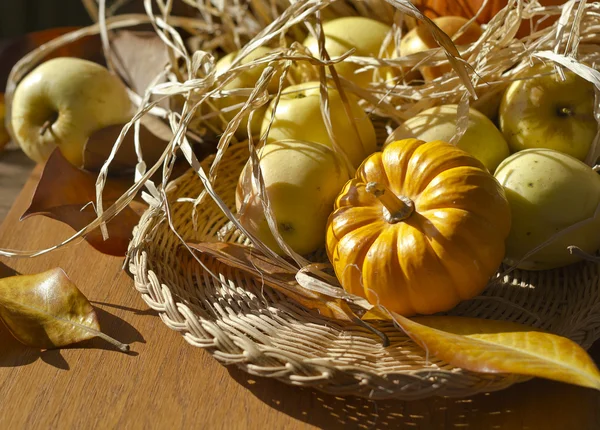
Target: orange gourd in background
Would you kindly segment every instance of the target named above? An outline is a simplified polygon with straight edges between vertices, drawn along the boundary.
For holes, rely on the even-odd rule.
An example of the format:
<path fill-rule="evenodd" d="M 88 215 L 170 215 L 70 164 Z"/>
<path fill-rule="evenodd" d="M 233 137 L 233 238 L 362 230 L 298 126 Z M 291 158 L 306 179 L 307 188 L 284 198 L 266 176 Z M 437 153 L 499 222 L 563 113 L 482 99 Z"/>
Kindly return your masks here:
<path fill-rule="evenodd" d="M 439 141 L 426 143 L 415 138 L 392 143 L 383 150 L 368 157 L 358 169 L 355 178 L 347 183 L 335 203 L 335 211 L 329 216 L 326 242 L 328 255 L 337 276 L 345 290 L 403 315 L 428 314 L 449 310 L 461 301 L 475 296 L 481 292 L 502 261 L 505 252 L 504 243 L 510 228 L 510 210 L 502 187 L 477 159 L 452 145 Z"/>
<path fill-rule="evenodd" d="M 472 18 L 482 6 L 485 0 L 415 0 L 414 3 L 425 15 L 431 18 L 442 16 L 462 16 L 468 18 Z M 486 23 L 501 10 L 507 6 L 508 0 L 489 0 L 476 21 L 482 24 Z M 542 6 L 563 5 L 567 0 L 538 0 Z M 530 28 L 529 22 L 523 22 L 517 36 L 522 37 L 529 34 Z M 554 18 L 545 20 L 539 24 L 540 28 L 544 28 L 555 22 L 557 18 Z"/>

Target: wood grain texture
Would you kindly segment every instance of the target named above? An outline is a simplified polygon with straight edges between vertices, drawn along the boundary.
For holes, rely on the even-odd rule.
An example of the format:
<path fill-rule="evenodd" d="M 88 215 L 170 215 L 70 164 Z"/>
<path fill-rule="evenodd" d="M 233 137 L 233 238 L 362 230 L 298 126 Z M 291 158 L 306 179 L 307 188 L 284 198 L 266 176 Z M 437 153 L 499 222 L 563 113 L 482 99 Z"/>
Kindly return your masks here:
<path fill-rule="evenodd" d="M 0 222 L 4 219 L 16 198 L 30 175 L 35 163 L 25 156 L 26 155 L 11 142 L 0 155 Z"/>
<path fill-rule="evenodd" d="M 600 392 L 537 379 L 500 392 L 483 394 L 464 399 L 434 398 L 415 402 L 385 401 L 373 402 L 365 399 L 335 397 L 312 390 L 291 387 L 275 381 L 253 377 L 236 369 L 222 367 L 206 352 L 188 345 L 180 335 L 167 329 L 153 311 L 149 310 L 134 289 L 132 280 L 122 269 L 122 259 L 100 255 L 84 241 L 64 249 L 32 259 L 2 259 L 5 263 L 22 273 L 34 273 L 61 266 L 96 307 L 103 330 L 115 338 L 132 344 L 133 353 L 129 355 L 115 351 L 99 338 L 63 350 L 41 352 L 21 346 L 0 325 L 0 429 L 118 429 L 159 428 L 182 429 L 307 429 L 312 428 L 405 429 L 596 429 L 600 427 Z M 42 217 L 34 217 L 23 222 L 17 220 L 28 204 L 40 171 L 36 169 L 0 229 L 0 248 L 39 249 L 55 244 L 72 234 L 70 229 L 56 221 Z M 600 348 L 595 346 L 593 356 L 600 359 Z"/>

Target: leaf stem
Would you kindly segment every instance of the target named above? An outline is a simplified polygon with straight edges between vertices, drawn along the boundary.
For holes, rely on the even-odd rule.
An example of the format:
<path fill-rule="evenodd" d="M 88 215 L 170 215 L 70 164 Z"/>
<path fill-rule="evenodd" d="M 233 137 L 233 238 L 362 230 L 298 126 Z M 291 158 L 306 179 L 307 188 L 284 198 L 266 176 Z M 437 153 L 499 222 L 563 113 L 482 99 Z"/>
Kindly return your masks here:
<path fill-rule="evenodd" d="M 90 328 L 89 327 L 89 331 L 93 333 L 97 336 L 101 338 L 114 346 L 118 349 L 123 352 L 129 352 L 131 347 L 127 344 L 122 343 L 111 337 L 100 331 Z"/>
<path fill-rule="evenodd" d="M 102 339 L 111 344 L 121 351 L 124 352 L 130 352 L 130 345 L 122 343 L 111 337 L 99 330 L 93 328 L 87 325 L 81 324 L 77 322 L 73 321 L 65 320 L 61 318 L 54 316 L 58 319 L 66 322 L 82 329 Z"/>
<path fill-rule="evenodd" d="M 409 217 L 414 212 L 414 203 L 410 198 L 403 196 L 397 196 L 385 186 L 377 182 L 369 182 L 366 186 L 366 191 L 374 195 L 382 204 L 387 212 L 385 215 L 388 222 L 393 224 L 401 221 Z"/>

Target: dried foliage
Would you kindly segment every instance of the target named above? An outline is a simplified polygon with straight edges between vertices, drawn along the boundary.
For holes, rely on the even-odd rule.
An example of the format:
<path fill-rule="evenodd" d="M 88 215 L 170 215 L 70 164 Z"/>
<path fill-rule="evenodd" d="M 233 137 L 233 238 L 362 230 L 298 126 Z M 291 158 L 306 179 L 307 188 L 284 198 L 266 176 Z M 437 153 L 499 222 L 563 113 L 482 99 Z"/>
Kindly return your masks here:
<path fill-rule="evenodd" d="M 65 223 L 77 231 L 84 229 L 95 218 L 95 214 L 92 203 L 95 195 L 96 179 L 94 174 L 77 168 L 72 165 L 64 158 L 59 150 L 56 148 L 46 163 L 31 201 L 30 205 L 22 216 L 21 220 L 37 215 L 43 215 Z M 87 242 L 100 252 L 116 256 L 125 256 L 134 226 L 138 223 L 141 212 L 146 209 L 144 204 L 137 202 L 132 202 L 128 207 L 118 213 L 108 224 L 108 238 L 103 238 L 101 231 L 96 229 L 83 236 Z M 105 184 L 103 195 L 103 202 L 110 204 L 119 198 L 126 189 L 126 180 L 112 179 Z"/>
<path fill-rule="evenodd" d="M 42 273 L 29 275 L 13 275 L 0 279 L 0 321 L 4 323 L 16 339 L 28 346 L 43 349 L 59 348 L 96 337 L 101 337 L 122 351 L 129 351 L 129 346 L 113 339 L 101 332 L 95 311 L 89 301 L 60 268 L 55 268 Z"/>

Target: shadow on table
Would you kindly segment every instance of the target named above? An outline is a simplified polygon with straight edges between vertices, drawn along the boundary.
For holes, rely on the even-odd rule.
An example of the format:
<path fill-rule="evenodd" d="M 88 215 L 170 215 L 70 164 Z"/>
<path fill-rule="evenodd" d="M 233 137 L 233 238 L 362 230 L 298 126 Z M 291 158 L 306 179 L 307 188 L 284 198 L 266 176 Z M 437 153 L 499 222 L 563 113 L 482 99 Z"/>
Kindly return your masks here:
<path fill-rule="evenodd" d="M 127 311 L 132 313 L 136 315 L 143 315 L 158 316 L 158 312 L 150 308 L 142 309 L 135 308 L 111 303 L 97 301 L 89 300 L 94 305 L 99 305 L 116 309 Z M 128 275 L 130 273 L 127 271 Z"/>
<path fill-rule="evenodd" d="M 145 343 L 145 340 L 139 331 L 129 323 L 122 319 L 102 309 L 95 307 L 96 312 L 101 329 L 107 335 L 123 343 L 130 345 L 136 343 Z M 118 351 L 115 347 L 103 339 L 96 337 L 69 347 L 70 348 L 85 348 L 111 350 Z M 138 355 L 137 351 L 131 350 L 126 354 L 134 356 Z"/>
<path fill-rule="evenodd" d="M 538 379 L 513 386 L 505 390 L 493 393 L 485 393 L 467 398 L 433 398 L 408 402 L 396 400 L 375 401 L 356 397 L 341 397 L 325 394 L 313 389 L 287 386 L 278 381 L 252 376 L 236 368 L 228 368 L 230 376 L 262 402 L 300 421 L 325 429 L 391 429 L 395 428 L 418 429 L 457 429 L 461 428 L 483 430 L 489 429 L 510 430 L 526 429 L 530 430 L 595 429 L 600 428 L 600 393 L 593 390 Z"/>
<path fill-rule="evenodd" d="M 41 351 L 37 349 L 25 346 L 13 337 L 5 326 L 0 323 L 0 367 L 15 367 L 28 365 L 40 359 L 46 363 L 61 370 L 70 370 L 69 364 L 61 354 L 62 350 L 83 349 L 101 349 L 121 353 L 114 346 L 99 338 L 94 338 L 60 349 Z M 104 333 L 126 344 L 141 343 L 146 343 L 140 332 L 134 327 L 122 319 L 99 308 L 95 308 L 100 325 Z M 136 356 L 138 353 L 134 351 L 129 351 L 128 355 Z"/>

